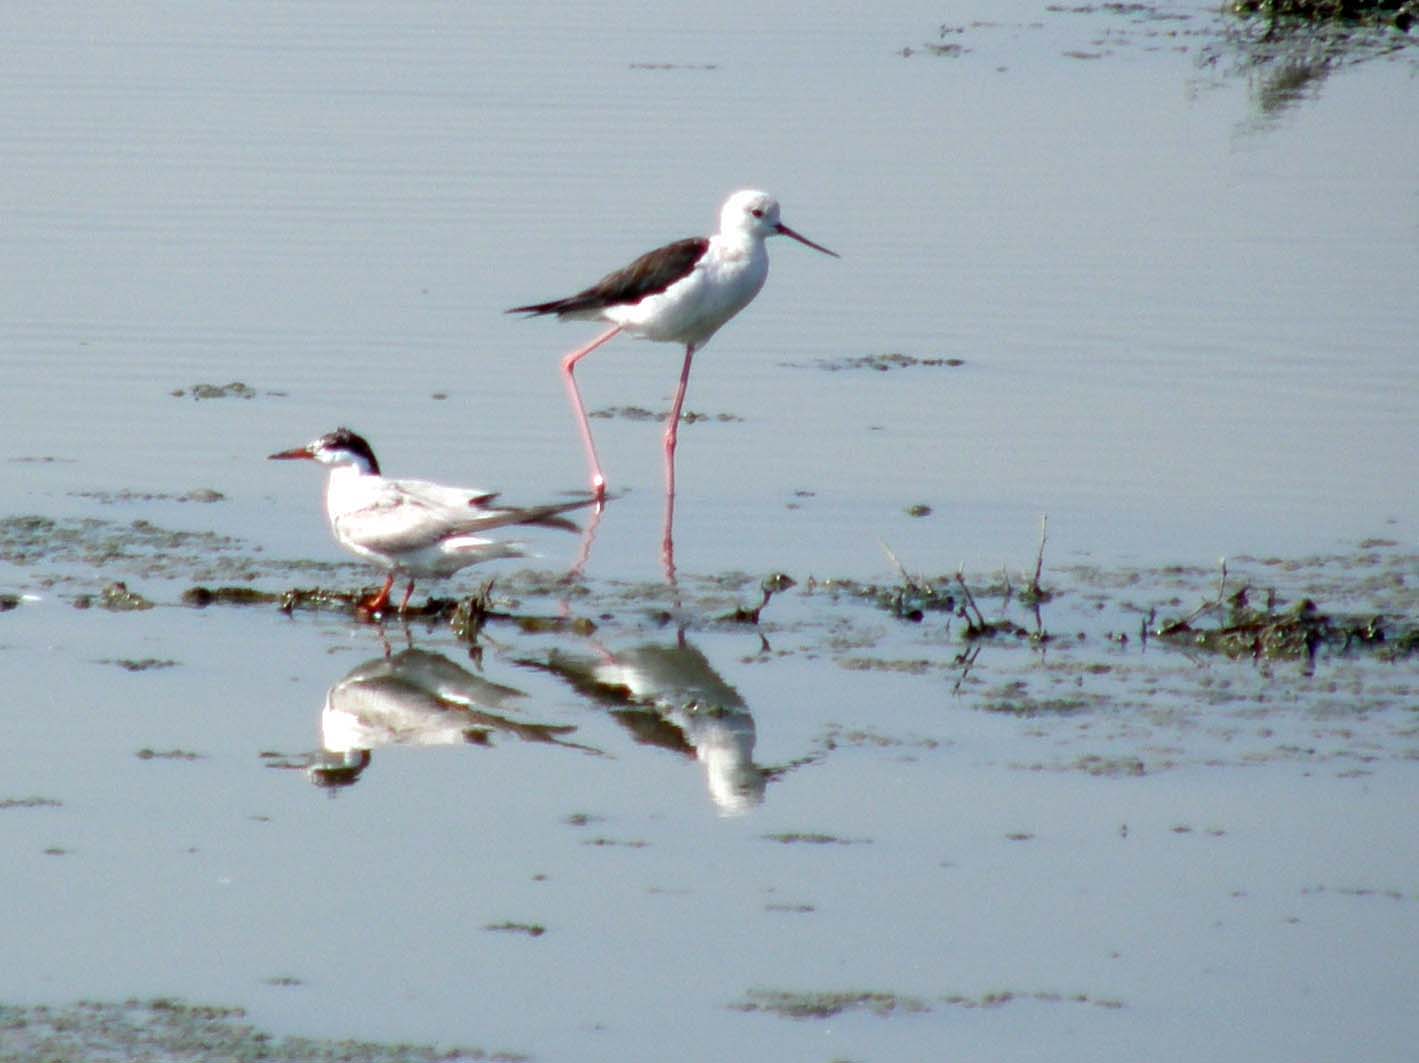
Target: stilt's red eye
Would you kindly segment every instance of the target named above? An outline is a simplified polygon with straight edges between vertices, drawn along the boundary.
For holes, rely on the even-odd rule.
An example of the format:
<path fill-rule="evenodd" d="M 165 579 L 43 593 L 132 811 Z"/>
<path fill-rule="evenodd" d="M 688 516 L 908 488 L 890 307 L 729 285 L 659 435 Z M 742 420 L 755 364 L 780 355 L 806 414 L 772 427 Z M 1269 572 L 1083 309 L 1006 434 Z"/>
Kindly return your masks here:
<path fill-rule="evenodd" d="M 752 209 L 750 213 L 756 218 L 762 218 L 764 214 L 764 210 L 757 208 Z"/>

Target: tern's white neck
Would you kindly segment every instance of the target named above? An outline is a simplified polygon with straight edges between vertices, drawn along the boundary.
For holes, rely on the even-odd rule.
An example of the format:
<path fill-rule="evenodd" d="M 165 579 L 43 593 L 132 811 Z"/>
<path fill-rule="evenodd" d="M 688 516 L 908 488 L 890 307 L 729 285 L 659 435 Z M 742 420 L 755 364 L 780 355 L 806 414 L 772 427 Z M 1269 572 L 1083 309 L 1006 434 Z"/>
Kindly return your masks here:
<path fill-rule="evenodd" d="M 361 503 L 367 496 L 373 481 L 378 481 L 379 477 L 360 464 L 343 464 L 330 467 L 326 487 L 326 501 L 327 511 L 333 519 L 336 514 L 343 513 Z"/>
<path fill-rule="evenodd" d="M 333 484 L 337 481 L 343 483 L 373 475 L 370 469 L 361 463 L 352 463 L 331 466 L 329 470 L 329 482 Z"/>

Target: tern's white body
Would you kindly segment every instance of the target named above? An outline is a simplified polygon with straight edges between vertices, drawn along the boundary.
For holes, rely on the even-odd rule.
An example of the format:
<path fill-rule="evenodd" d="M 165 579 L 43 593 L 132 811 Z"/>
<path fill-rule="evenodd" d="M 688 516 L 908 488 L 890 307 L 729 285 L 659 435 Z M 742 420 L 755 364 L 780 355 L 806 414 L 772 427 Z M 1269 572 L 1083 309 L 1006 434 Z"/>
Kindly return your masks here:
<path fill-rule="evenodd" d="M 487 539 L 464 531 L 469 524 L 491 528 L 490 514 L 514 512 L 481 508 L 478 503 L 491 497 L 490 493 L 422 481 L 387 479 L 350 464 L 330 468 L 325 497 L 327 514 L 334 537 L 341 546 L 387 572 L 406 577 L 446 577 L 475 562 L 523 554 L 521 544 Z"/>
<path fill-rule="evenodd" d="M 494 507 L 495 493 L 414 480 L 387 479 L 381 475 L 377 459 L 366 440 L 343 427 L 302 447 L 270 455 L 274 459 L 307 459 L 330 467 L 326 491 L 326 510 L 335 540 L 344 548 L 384 570 L 387 575 L 382 591 L 363 606 L 368 613 L 384 609 L 396 576 L 409 580 L 400 611 L 406 609 L 416 578 L 449 576 L 462 568 L 481 561 L 522 555 L 522 545 L 483 538 L 478 532 L 509 525 L 538 525 L 576 529 L 558 514 L 589 504 L 592 499 L 523 508 Z"/>
<path fill-rule="evenodd" d="M 342 753 L 360 749 L 371 750 L 390 745 L 434 745 L 459 744 L 486 738 L 489 721 L 501 719 L 490 713 L 507 711 L 527 696 L 522 692 L 471 674 L 441 655 L 412 648 L 392 657 L 375 658 L 358 666 L 329 689 L 321 718 L 322 747 L 327 751 Z"/>
<path fill-rule="evenodd" d="M 306 767 L 311 780 L 322 787 L 351 785 L 371 762 L 371 751 L 390 746 L 489 745 L 494 734 L 510 734 L 524 741 L 592 751 L 565 739 L 577 727 L 519 720 L 507 714 L 527 698 L 523 692 L 472 674 L 444 656 L 412 648 L 391 656 L 381 656 L 359 665 L 329 689 L 321 715 L 321 750 Z"/>

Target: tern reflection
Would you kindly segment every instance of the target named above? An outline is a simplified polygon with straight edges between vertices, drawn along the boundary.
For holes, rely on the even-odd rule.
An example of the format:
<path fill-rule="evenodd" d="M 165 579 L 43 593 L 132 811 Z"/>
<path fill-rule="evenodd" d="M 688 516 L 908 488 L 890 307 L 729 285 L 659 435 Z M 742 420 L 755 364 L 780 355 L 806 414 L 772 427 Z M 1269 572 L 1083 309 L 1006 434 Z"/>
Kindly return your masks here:
<path fill-rule="evenodd" d="M 411 648 L 394 655 L 375 658 L 361 664 L 329 688 L 321 716 L 322 748 L 306 771 L 316 786 L 337 787 L 353 784 L 371 761 L 371 751 L 386 746 L 441 746 L 463 744 L 491 745 L 495 734 L 507 734 L 527 742 L 538 742 L 595 753 L 595 749 L 563 740 L 576 726 L 520 722 L 505 715 L 527 696 L 521 691 L 478 677 L 440 654 Z"/>
<path fill-rule="evenodd" d="M 553 650 L 547 661 L 534 663 L 562 677 L 581 694 L 612 707 L 612 714 L 641 743 L 659 746 L 697 759 L 704 766 L 710 796 L 723 813 L 742 814 L 763 802 L 768 782 L 788 768 L 762 768 L 752 761 L 756 735 L 754 718 L 739 693 L 716 672 L 702 652 L 687 640 L 682 630 L 673 644 L 651 643 L 616 651 L 602 650 L 593 656 Z"/>

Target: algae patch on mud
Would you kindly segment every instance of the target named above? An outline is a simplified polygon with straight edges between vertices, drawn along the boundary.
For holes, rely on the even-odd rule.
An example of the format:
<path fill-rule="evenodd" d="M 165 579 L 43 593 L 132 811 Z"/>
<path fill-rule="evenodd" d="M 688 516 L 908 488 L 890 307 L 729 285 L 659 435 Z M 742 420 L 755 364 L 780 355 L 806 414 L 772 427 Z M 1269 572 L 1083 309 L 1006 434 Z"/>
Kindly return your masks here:
<path fill-rule="evenodd" d="M 1406 32 L 1419 16 L 1419 4 L 1412 0 L 1235 0 L 1230 9 L 1239 16 L 1263 18 L 1271 22 L 1288 21 L 1293 24 L 1322 24 L 1390 26 Z"/>
<path fill-rule="evenodd" d="M 124 488 L 116 491 L 83 491 L 71 492 L 69 496 L 98 502 L 105 505 L 160 502 L 168 502 L 210 504 L 226 500 L 226 496 L 217 490 L 210 488 L 199 488 L 177 493 L 161 492 L 142 492 Z"/>
<path fill-rule="evenodd" d="M 654 411 L 638 406 L 613 406 L 598 409 L 590 412 L 589 417 L 601 419 L 615 419 L 636 422 L 663 422 L 668 416 L 668 411 Z M 734 423 L 743 422 L 743 418 L 735 414 L 724 412 L 713 414 L 689 410 L 681 412 L 680 420 L 682 424 L 691 424 L 704 421 L 714 421 L 722 423 Z"/>
<path fill-rule="evenodd" d="M 820 359 L 811 363 L 781 363 L 790 368 L 810 368 L 833 372 L 860 370 L 879 372 L 921 367 L 932 368 L 948 367 L 953 368 L 964 366 L 965 362 L 960 357 L 910 355 L 899 352 L 885 353 L 829 359 Z"/>
<path fill-rule="evenodd" d="M 759 1012 L 796 1020 L 827 1020 L 849 1012 L 867 1012 L 880 1018 L 930 1014 L 942 1006 L 976 1009 L 1001 1007 L 1007 1004 L 1029 1002 L 1051 1004 L 1071 1003 L 1110 1009 L 1122 1008 L 1125 1004 L 1118 1000 L 1092 997 L 1083 993 L 1068 994 L 1048 991 L 997 990 L 976 995 L 948 994 L 933 999 L 880 991 L 789 991 L 752 987 L 743 998 L 727 1006 L 732 1010 L 750 1013 Z"/>
<path fill-rule="evenodd" d="M 138 591 L 129 592 L 124 581 L 113 581 L 119 573 L 127 580 L 184 578 L 204 581 L 247 582 L 268 576 L 353 571 L 355 565 L 261 559 L 258 550 L 243 540 L 214 532 L 167 528 L 145 519 L 123 521 L 95 518 L 56 518 L 30 514 L 0 518 L 0 561 L 32 575 L 35 586 L 106 587 L 99 599 L 76 600 L 76 606 L 99 604 L 109 608 L 123 608 L 122 599 L 130 593 L 129 607 L 141 608 Z"/>
<path fill-rule="evenodd" d="M 194 1004 L 165 998 L 144 1001 L 106 1002 L 83 1001 L 64 1007 L 0 1005 L 0 1061 L 42 1060 L 46 1063 L 79 1063 L 99 1059 L 148 1061 L 152 1063 L 204 1063 L 211 1060 L 262 1060 L 268 1063 L 328 1063 L 333 1060 L 358 1060 L 364 1063 L 522 1063 L 530 1058 L 525 1053 L 470 1048 L 271 1036 L 246 1022 L 243 1008 Z"/>
<path fill-rule="evenodd" d="M 262 392 L 241 381 L 233 381 L 223 385 L 218 385 L 207 383 L 198 383 L 186 388 L 175 388 L 169 393 L 174 397 L 190 397 L 196 401 L 234 398 L 248 400 L 255 398 L 259 394 L 275 397 L 284 397 L 286 392 L 270 390 Z"/>
<path fill-rule="evenodd" d="M 507 572 L 455 598 L 434 598 L 397 620 L 454 641 L 475 657 L 489 651 L 524 666 L 563 675 L 579 695 L 612 708 L 619 721 L 647 740 L 685 751 L 683 733 L 665 725 L 663 705 L 644 705 L 613 686 L 583 683 L 567 670 L 583 640 L 693 632 L 751 632 L 758 639 L 736 658 L 740 667 L 805 669 L 867 696 L 863 718 L 826 721 L 797 765 L 819 762 L 847 744 L 897 744 L 909 758 L 951 747 L 945 736 L 891 723 L 895 707 L 928 698 L 942 715 L 962 710 L 1016 723 L 1025 737 L 1041 740 L 1041 753 L 1008 758 L 1011 768 L 1127 779 L 1189 764 L 1332 763 L 1360 772 L 1370 760 L 1419 757 L 1412 717 L 1419 691 L 1412 662 L 1419 657 L 1419 554 L 1391 538 L 1369 538 L 1342 552 L 1298 558 L 1239 557 L 1222 569 L 1186 564 L 1121 567 L 1047 565 L 1044 527 L 1038 551 L 1019 572 L 924 574 L 887 552 L 897 578 L 877 582 L 774 571 L 766 577 L 735 570 L 680 577 L 676 584 L 584 578 L 541 569 Z M 396 618 L 359 612 L 364 566 L 264 558 L 258 546 L 210 533 L 174 531 L 145 521 L 61 520 L 27 515 L 0 520 L 0 556 L 20 591 L 61 586 L 79 604 L 122 611 L 223 606 L 349 616 L 391 630 Z M 140 672 L 168 668 L 178 653 L 106 657 L 110 665 Z M 640 840 L 602 836 L 582 844 L 634 848 Z M 141 580 L 209 580 L 176 592 Z M 16 609 L 3 622 L 24 625 L 28 610 Z"/>

